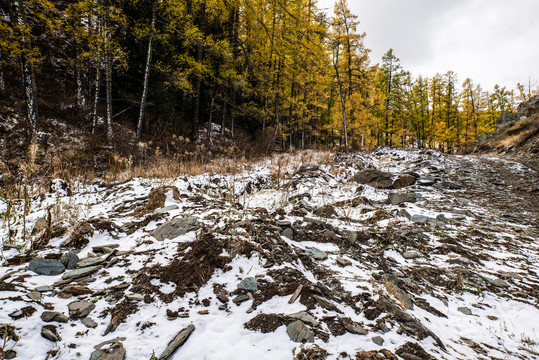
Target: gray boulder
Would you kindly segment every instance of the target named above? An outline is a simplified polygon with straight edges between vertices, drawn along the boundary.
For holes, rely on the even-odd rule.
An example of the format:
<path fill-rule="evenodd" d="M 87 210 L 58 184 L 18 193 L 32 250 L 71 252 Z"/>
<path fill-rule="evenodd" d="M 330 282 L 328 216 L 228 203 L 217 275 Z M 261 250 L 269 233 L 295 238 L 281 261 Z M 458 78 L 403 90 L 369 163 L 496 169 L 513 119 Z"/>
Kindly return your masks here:
<path fill-rule="evenodd" d="M 88 266 L 90 267 L 85 267 L 80 269 L 72 270 L 63 274 L 62 279 L 67 280 L 71 279 L 75 279 L 89 275 L 98 270 L 102 267 L 100 266 Z"/>
<path fill-rule="evenodd" d="M 517 113 L 519 116 L 523 116 L 528 117 L 534 114 L 535 113 L 539 112 L 539 95 L 535 95 L 526 101 L 520 104 L 517 108 Z"/>
<path fill-rule="evenodd" d="M 44 311 L 41 316 L 41 319 L 45 322 L 56 322 L 67 323 L 69 318 L 65 315 L 59 312 L 55 311 Z"/>
<path fill-rule="evenodd" d="M 30 270 L 40 275 L 47 275 L 49 276 L 58 275 L 65 271 L 65 266 L 60 262 L 55 260 L 49 259 L 40 258 L 36 258 L 29 262 L 29 270 Z"/>
<path fill-rule="evenodd" d="M 380 189 L 390 189 L 393 185 L 392 175 L 391 173 L 375 170 L 369 169 L 371 170 L 364 170 L 357 173 L 353 176 L 351 180 L 358 183 L 368 185 Z"/>
<path fill-rule="evenodd" d="M 124 360 L 126 356 L 126 351 L 124 347 L 119 338 L 118 338 L 103 342 L 95 346 L 94 347 L 95 351 L 91 355 L 90 360 Z"/>
<path fill-rule="evenodd" d="M 77 301 L 73 302 L 68 305 L 70 317 L 73 319 L 85 318 L 95 307 L 95 304 L 92 303 L 87 301 Z"/>
<path fill-rule="evenodd" d="M 191 231 L 197 230 L 200 226 L 198 221 L 195 217 L 190 216 L 182 218 L 176 218 L 172 220 L 161 225 L 152 231 L 151 235 L 155 237 L 158 240 L 163 241 L 166 239 L 173 239 L 177 237 L 185 234 Z"/>

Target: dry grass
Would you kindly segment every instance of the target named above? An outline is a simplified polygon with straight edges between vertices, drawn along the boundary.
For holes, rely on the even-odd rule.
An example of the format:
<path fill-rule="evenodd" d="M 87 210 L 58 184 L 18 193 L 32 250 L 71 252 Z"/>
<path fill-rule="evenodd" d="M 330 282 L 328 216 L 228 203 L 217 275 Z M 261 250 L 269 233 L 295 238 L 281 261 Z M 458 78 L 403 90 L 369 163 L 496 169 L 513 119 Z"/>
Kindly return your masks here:
<path fill-rule="evenodd" d="M 539 134 L 539 114 L 536 114 L 528 118 L 520 120 L 499 130 L 500 134 L 493 137 L 486 142 L 487 145 L 493 148 L 505 148 L 505 149 L 518 147 L 524 145 L 524 143 L 532 137 Z"/>

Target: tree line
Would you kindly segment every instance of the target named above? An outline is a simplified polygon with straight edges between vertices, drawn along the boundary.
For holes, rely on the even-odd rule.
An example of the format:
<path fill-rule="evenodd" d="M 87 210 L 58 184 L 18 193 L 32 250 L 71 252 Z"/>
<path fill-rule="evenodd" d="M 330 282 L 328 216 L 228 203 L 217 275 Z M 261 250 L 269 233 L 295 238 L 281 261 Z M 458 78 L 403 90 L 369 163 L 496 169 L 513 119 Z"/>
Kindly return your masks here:
<path fill-rule="evenodd" d="M 41 107 L 72 111 L 76 121 L 90 132 L 105 135 L 109 142 L 114 141 L 114 122 L 119 120 L 129 123 L 137 140 L 171 132 L 197 138 L 201 128 L 207 129 L 207 141 L 211 141 L 212 123 L 220 124 L 220 131 L 229 133 L 234 138 L 237 129 L 260 136 L 267 148 L 303 148 L 319 144 L 341 146 L 345 149 L 379 145 L 428 147 L 448 151 L 466 150 L 476 143 L 477 136 L 493 131 L 497 116 L 515 110 L 515 105 L 531 95 L 520 84 L 515 91 L 498 86 L 488 92 L 470 79 L 459 82 L 457 74 L 451 71 L 428 78 L 413 75 L 401 67 L 399 60 L 391 49 L 385 54 L 380 64 L 372 64 L 364 42 L 365 34 L 358 31 L 359 17 L 351 12 L 346 0 L 336 0 L 333 15 L 319 8 L 314 0 L 3 0 L 0 7 L 0 92 L 21 101 L 30 134 L 38 131 L 42 122 L 48 121 L 39 115 Z"/>

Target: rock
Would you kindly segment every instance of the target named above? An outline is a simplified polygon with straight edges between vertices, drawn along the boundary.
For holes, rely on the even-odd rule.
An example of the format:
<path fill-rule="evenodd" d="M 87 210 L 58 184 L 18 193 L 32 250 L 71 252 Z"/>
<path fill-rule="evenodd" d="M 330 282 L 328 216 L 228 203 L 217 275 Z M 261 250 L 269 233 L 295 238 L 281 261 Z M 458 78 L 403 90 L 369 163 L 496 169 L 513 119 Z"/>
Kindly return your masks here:
<path fill-rule="evenodd" d="M 154 213 L 158 214 L 162 214 L 175 210 L 179 209 L 179 206 L 175 204 L 171 205 L 159 208 L 155 210 L 154 209 Z"/>
<path fill-rule="evenodd" d="M 51 291 L 54 289 L 52 286 L 48 285 L 43 285 L 45 286 L 40 286 L 35 288 L 34 291 L 42 292 L 46 292 Z"/>
<path fill-rule="evenodd" d="M 539 112 L 539 95 L 536 95 L 518 105 L 517 110 L 517 114 L 520 116 L 528 117 L 534 114 L 535 113 Z"/>
<path fill-rule="evenodd" d="M 64 272 L 65 266 L 60 262 L 56 260 L 40 258 L 36 258 L 29 262 L 29 270 L 30 270 L 40 275 L 45 275 L 49 276 L 58 275 Z"/>
<path fill-rule="evenodd" d="M 95 266 L 100 265 L 107 261 L 108 257 L 106 256 L 102 256 L 104 257 L 98 257 L 88 258 L 84 260 L 78 262 L 76 265 L 77 268 L 83 268 Z"/>
<path fill-rule="evenodd" d="M 356 231 L 348 230 L 347 232 L 346 230 L 346 235 L 347 239 L 351 244 L 355 244 L 358 238 L 358 232 Z"/>
<path fill-rule="evenodd" d="M 136 302 L 143 301 L 144 299 L 144 295 L 136 293 L 131 293 L 133 294 L 125 294 L 126 299 L 131 302 Z"/>
<path fill-rule="evenodd" d="M 249 300 L 250 299 L 248 295 L 242 294 L 234 298 L 233 301 L 235 304 L 239 306 L 242 303 Z"/>
<path fill-rule="evenodd" d="M 95 304 L 92 303 L 87 301 L 75 301 L 77 302 L 73 302 L 68 305 L 69 310 L 70 318 L 75 319 L 83 318 L 87 316 L 95 307 Z"/>
<path fill-rule="evenodd" d="M 277 226 L 279 226 L 285 228 L 290 227 L 292 223 L 290 222 L 292 221 L 286 220 L 279 220 L 276 222 Z"/>
<path fill-rule="evenodd" d="M 359 323 L 355 322 L 349 318 L 345 317 L 346 318 L 341 318 L 341 323 L 347 331 L 354 334 L 363 335 L 367 335 L 368 331 L 362 327 Z"/>
<path fill-rule="evenodd" d="M 22 308 L 14 311 L 15 312 L 10 313 L 9 315 L 12 319 L 17 320 L 24 317 L 29 317 L 33 315 L 37 310 L 34 307 L 30 306 L 26 306 Z"/>
<path fill-rule="evenodd" d="M 88 328 L 96 328 L 98 325 L 94 320 L 89 317 L 86 317 L 82 319 L 82 323 Z"/>
<path fill-rule="evenodd" d="M 321 207 L 314 210 L 315 215 L 325 218 L 329 218 L 333 216 L 338 216 L 338 214 L 334 207 L 330 205 L 326 205 L 326 206 Z"/>
<path fill-rule="evenodd" d="M 249 291 L 256 291 L 258 287 L 257 286 L 257 280 L 249 277 L 244 279 L 238 284 L 238 289 Z"/>
<path fill-rule="evenodd" d="M 343 267 L 344 267 L 348 266 L 352 264 L 348 259 L 345 259 L 341 257 L 338 257 L 336 260 L 339 265 Z"/>
<path fill-rule="evenodd" d="M 294 320 L 298 320 L 302 321 L 302 322 L 315 327 L 319 325 L 319 321 L 317 321 L 315 317 L 308 313 L 304 311 L 299 312 L 286 315 L 285 318 Z"/>
<path fill-rule="evenodd" d="M 92 247 L 92 251 L 97 254 L 98 253 L 110 253 L 112 252 L 119 247 L 119 244 L 109 243 L 111 244 L 105 244 L 97 246 Z"/>
<path fill-rule="evenodd" d="M 403 217 L 408 218 L 406 219 L 410 220 L 412 219 L 412 215 L 405 209 L 400 209 L 398 214 Z"/>
<path fill-rule="evenodd" d="M 76 286 L 70 286 L 63 289 L 64 292 L 67 293 L 75 295 L 79 295 L 92 294 L 93 292 L 92 290 L 85 286 L 80 286 L 74 285 Z"/>
<path fill-rule="evenodd" d="M 44 327 L 43 325 L 41 332 L 41 336 L 53 342 L 57 342 L 62 340 L 57 330 L 56 326 L 52 325 L 45 325 Z"/>
<path fill-rule="evenodd" d="M 421 254 L 415 251 L 407 251 L 402 254 L 402 256 L 406 259 L 413 259 L 417 258 L 421 256 Z"/>
<path fill-rule="evenodd" d="M 425 224 L 428 222 L 429 218 L 429 217 L 422 215 L 412 215 L 410 219 L 412 222 Z"/>
<path fill-rule="evenodd" d="M 300 319 L 291 323 L 287 327 L 287 333 L 292 341 L 297 342 L 314 342 L 314 334 L 311 329 L 308 328 Z"/>
<path fill-rule="evenodd" d="M 124 360 L 126 356 L 126 351 L 123 345 L 120 341 L 126 338 L 117 338 L 110 340 L 106 341 L 94 346 L 95 351 L 90 355 L 90 360 Z"/>
<path fill-rule="evenodd" d="M 382 346 L 384 342 L 384 339 L 380 336 L 376 336 L 371 339 L 375 344 L 379 345 L 377 346 Z"/>
<path fill-rule="evenodd" d="M 445 224 L 446 222 L 447 224 L 447 219 L 445 215 L 444 214 L 440 214 L 436 216 L 436 220 L 440 222 Z"/>
<path fill-rule="evenodd" d="M 307 255 L 308 255 L 317 260 L 324 260 L 328 258 L 328 257 L 327 253 L 314 247 L 311 247 L 306 251 Z"/>
<path fill-rule="evenodd" d="M 283 236 L 291 240 L 293 240 L 293 237 L 294 233 L 292 228 L 286 228 L 281 234 L 281 236 Z"/>
<path fill-rule="evenodd" d="M 484 276 L 481 277 L 490 284 L 494 286 L 507 288 L 511 286 L 505 281 L 501 279 L 494 279 Z"/>
<path fill-rule="evenodd" d="M 324 297 L 316 295 L 313 295 L 313 297 L 320 305 L 326 309 L 331 311 L 335 311 L 339 313 L 342 313 L 342 311 L 330 300 Z"/>
<path fill-rule="evenodd" d="M 364 170 L 355 174 L 350 180 L 362 184 L 371 186 L 378 189 L 390 189 L 393 185 L 392 174 L 385 172 L 377 170 Z"/>
<path fill-rule="evenodd" d="M 95 272 L 101 268 L 101 266 L 88 266 L 90 267 L 86 267 L 79 269 L 69 271 L 63 274 L 62 279 L 66 280 L 71 279 L 75 279 L 83 277 L 91 274 Z"/>
<path fill-rule="evenodd" d="M 17 355 L 16 351 L 10 349 L 5 352 L 3 356 L 4 356 L 4 359 L 14 359 Z"/>
<path fill-rule="evenodd" d="M 44 311 L 41 315 L 41 319 L 45 322 L 54 322 L 67 323 L 68 321 L 68 317 L 60 312 L 56 311 Z"/>
<path fill-rule="evenodd" d="M 69 270 L 75 269 L 76 265 L 79 261 L 78 253 L 80 253 L 80 249 L 76 249 L 69 252 L 63 255 L 60 260 L 65 267 Z"/>
<path fill-rule="evenodd" d="M 400 288 L 394 281 L 389 281 L 388 279 L 385 283 L 385 286 L 388 292 L 389 293 L 395 297 L 399 303 L 404 309 L 413 310 L 414 307 L 411 298 L 407 295 L 405 291 Z"/>
<path fill-rule="evenodd" d="M 470 309 L 466 307 L 458 307 L 458 309 L 457 310 L 462 313 L 466 315 L 472 315 L 472 313 Z"/>
<path fill-rule="evenodd" d="M 508 124 L 514 123 L 520 119 L 520 115 L 513 113 L 503 113 L 502 116 L 496 119 L 496 129 L 498 129 Z"/>
<path fill-rule="evenodd" d="M 32 291 L 28 293 L 27 296 L 29 298 L 32 300 L 40 301 L 42 298 L 42 296 L 40 292 L 36 291 Z"/>
<path fill-rule="evenodd" d="M 413 185 L 416 181 L 418 179 L 414 176 L 409 174 L 402 174 L 404 175 L 399 175 L 397 179 L 393 182 L 392 188 L 395 189 L 399 189 Z"/>
<path fill-rule="evenodd" d="M 394 205 L 398 205 L 407 202 L 414 203 L 416 202 L 416 198 L 414 193 L 408 193 L 410 192 L 404 193 L 393 193 L 393 192 L 388 194 L 388 198 L 391 204 Z"/>
<path fill-rule="evenodd" d="M 159 356 L 159 360 L 166 360 L 181 346 L 186 342 L 191 334 L 195 329 L 194 325 L 190 325 L 179 332 L 169 343 L 163 353 Z"/>
<path fill-rule="evenodd" d="M 152 231 L 151 235 L 155 237 L 158 240 L 163 241 L 166 239 L 173 239 L 177 237 L 185 234 L 191 231 L 197 230 L 201 226 L 196 218 L 192 216 L 182 218 L 176 218 L 172 220 L 161 225 Z"/>
<path fill-rule="evenodd" d="M 405 360 L 435 360 L 435 358 L 425 351 L 421 346 L 416 343 L 407 342 L 396 350 L 396 354 L 400 357 Z"/>

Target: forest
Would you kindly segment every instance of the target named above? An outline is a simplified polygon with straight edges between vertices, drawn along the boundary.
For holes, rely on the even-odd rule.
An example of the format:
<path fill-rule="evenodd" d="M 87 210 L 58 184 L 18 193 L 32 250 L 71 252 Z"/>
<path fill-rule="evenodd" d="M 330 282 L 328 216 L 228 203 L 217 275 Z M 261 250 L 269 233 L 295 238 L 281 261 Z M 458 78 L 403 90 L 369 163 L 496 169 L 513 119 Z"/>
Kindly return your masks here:
<path fill-rule="evenodd" d="M 204 128 L 209 132 L 204 141 L 211 142 L 212 123 L 234 139 L 239 130 L 267 149 L 300 149 L 322 145 L 345 150 L 379 146 L 410 146 L 452 152 L 466 152 L 476 145 L 477 136 L 494 131 L 496 119 L 530 96 L 531 92 L 519 83 L 514 91 L 498 85 L 488 91 L 468 77 L 462 81 L 452 70 L 432 77 L 415 76 L 401 66 L 398 56 L 390 48 L 379 63 L 373 63 L 364 44 L 366 34 L 359 31 L 360 17 L 350 11 L 346 0 L 337 0 L 332 14 L 320 8 L 315 0 L 88 0 L 66 1 L 42 0 L 4 0 L 0 5 L 0 90 L 3 113 L 8 108 L 24 119 L 28 135 L 36 133 L 52 118 L 68 119 L 86 132 L 99 135 L 105 143 L 113 141 L 114 124 L 119 123 L 132 132 L 135 142 L 152 140 L 170 133 L 196 141 Z"/>

